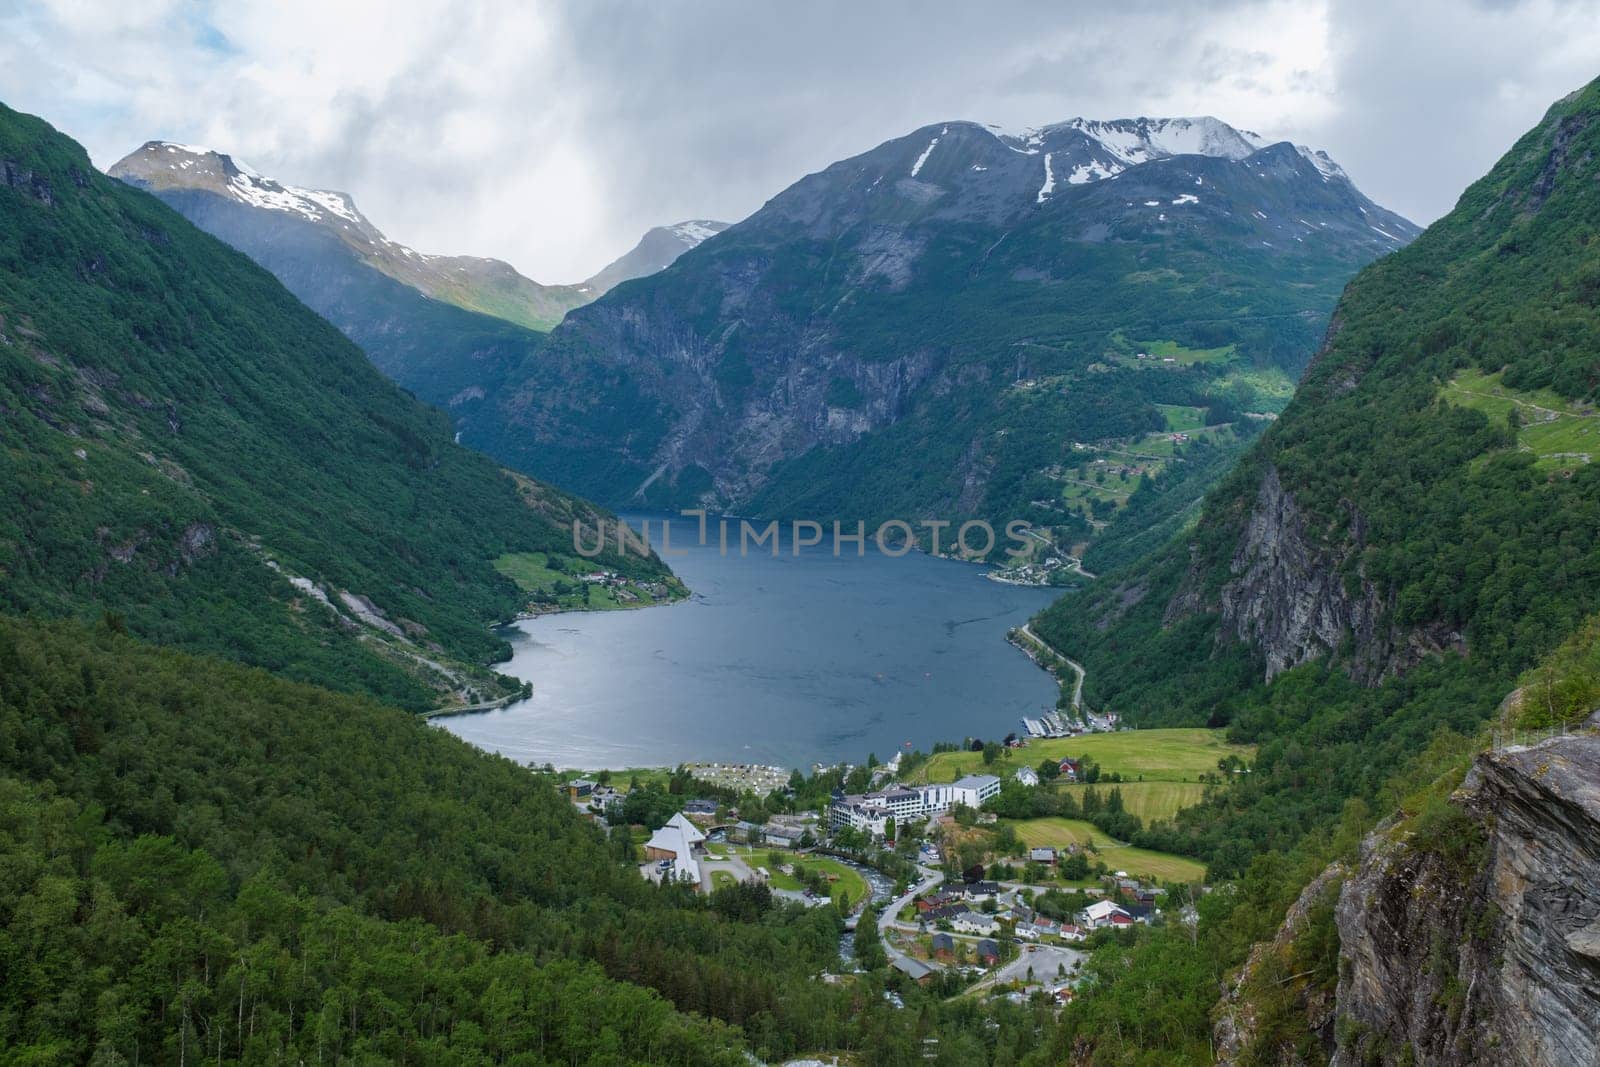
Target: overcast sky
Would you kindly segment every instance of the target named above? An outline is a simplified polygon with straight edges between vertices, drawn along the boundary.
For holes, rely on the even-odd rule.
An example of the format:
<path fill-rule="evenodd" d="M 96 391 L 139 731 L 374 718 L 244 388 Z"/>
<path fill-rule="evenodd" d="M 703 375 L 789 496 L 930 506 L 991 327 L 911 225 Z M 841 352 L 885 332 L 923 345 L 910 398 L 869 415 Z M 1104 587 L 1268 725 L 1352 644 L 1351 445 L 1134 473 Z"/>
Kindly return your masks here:
<path fill-rule="evenodd" d="M 44 117 L 84 144 L 102 168 L 150 138 L 212 145 L 288 183 L 345 190 L 387 235 L 427 252 L 497 255 L 542 282 L 579 280 L 629 248 L 648 226 L 696 217 L 738 220 L 801 175 L 932 122 L 961 118 L 1028 127 L 1076 116 L 1214 115 L 1235 125 L 1329 150 L 1369 196 L 1423 224 L 1436 217 L 1559 97 L 1600 75 L 1600 0 L 1396 0 L 1075 4 L 1060 2 L 708 2 L 304 0 L 240 3 L 167 0 L 0 0 L 0 101 Z"/>

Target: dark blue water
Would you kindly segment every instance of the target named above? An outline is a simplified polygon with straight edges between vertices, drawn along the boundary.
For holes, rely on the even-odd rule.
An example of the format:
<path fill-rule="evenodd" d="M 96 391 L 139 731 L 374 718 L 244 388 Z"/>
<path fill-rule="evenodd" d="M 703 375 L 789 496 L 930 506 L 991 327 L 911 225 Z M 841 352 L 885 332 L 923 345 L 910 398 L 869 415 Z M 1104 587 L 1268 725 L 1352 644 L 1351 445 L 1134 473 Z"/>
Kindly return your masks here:
<path fill-rule="evenodd" d="M 668 561 L 694 593 L 688 602 L 640 610 L 556 615 L 521 622 L 508 634 L 516 654 L 500 670 L 533 683 L 533 697 L 497 711 L 440 720 L 447 729 L 480 746 L 522 761 L 577 768 L 672 765 L 695 760 L 738 761 L 807 768 L 814 762 L 863 761 L 870 752 L 885 760 L 907 741 L 926 751 L 935 741 L 1004 734 L 1018 728 L 1018 718 L 1054 704 L 1053 680 L 1005 642 L 1004 634 L 1053 600 L 1054 592 L 990 582 L 979 567 L 913 553 L 896 558 L 879 553 L 869 540 L 864 559 L 850 546 L 836 559 L 829 543 L 794 554 L 786 541 L 777 559 L 763 549 L 739 557 L 736 524 L 729 556 L 719 555 L 713 523 L 710 545 L 698 546 L 695 520 L 673 521 L 671 546 L 689 551 Z M 659 518 L 650 519 L 651 541 L 660 547 Z"/>

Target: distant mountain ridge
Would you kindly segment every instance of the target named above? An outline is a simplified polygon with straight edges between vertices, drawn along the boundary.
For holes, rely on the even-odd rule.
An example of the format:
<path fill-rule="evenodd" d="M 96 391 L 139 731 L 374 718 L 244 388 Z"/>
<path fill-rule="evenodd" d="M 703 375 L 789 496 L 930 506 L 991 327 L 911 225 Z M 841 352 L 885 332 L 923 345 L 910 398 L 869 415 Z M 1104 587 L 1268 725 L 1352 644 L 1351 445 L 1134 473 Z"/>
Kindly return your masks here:
<path fill-rule="evenodd" d="M 212 149 L 163 141 L 150 141 L 112 166 L 106 173 L 159 194 L 169 190 L 202 190 L 262 210 L 283 212 L 321 226 L 338 236 L 363 262 L 431 298 L 538 330 L 549 330 L 570 309 L 591 299 L 579 286 L 542 285 L 527 278 L 503 261 L 482 257 L 426 255 L 388 238 L 361 213 L 349 193 L 298 187 L 265 176 L 230 155 Z"/>
<path fill-rule="evenodd" d="M 166 141 L 150 141 L 111 167 L 107 174 L 157 195 L 196 225 L 245 253 L 279 278 L 294 294 L 356 342 L 384 373 L 463 424 L 508 369 L 521 364 L 542 345 L 544 333 L 570 310 L 591 300 L 603 290 L 591 284 L 545 286 L 530 280 L 502 261 L 478 257 L 425 255 L 390 239 L 364 216 L 348 193 L 302 188 L 263 175 L 224 152 Z M 691 222 L 650 232 L 640 246 L 596 276 L 607 287 L 649 271 L 690 247 L 721 223 Z"/>
<path fill-rule="evenodd" d="M 711 220 L 690 220 L 669 226 L 655 227 L 648 231 L 636 246 L 581 284 L 580 288 L 593 294 L 592 298 L 596 298 L 623 282 L 653 274 L 671 265 L 679 256 L 728 228 L 728 223 Z"/>
<path fill-rule="evenodd" d="M 1169 428 L 1170 407 L 1199 411 L 1200 426 L 1231 426 L 1205 443 L 1231 449 L 1281 403 L 1318 342 L 1338 291 L 1359 266 L 1404 244 L 1418 229 L 1365 197 L 1324 153 L 1262 139 L 1208 118 L 1072 121 L 1014 134 L 964 120 L 930 125 L 798 180 L 759 210 L 658 272 L 570 313 L 538 356 L 509 372 L 464 429 L 464 439 L 509 462 L 616 504 L 721 506 L 767 513 L 853 517 L 1027 517 L 1077 542 L 1108 521 L 1142 479 L 1099 500 L 1100 514 L 1062 494 L 1083 458 L 1074 445 L 1134 441 Z M 1220 464 L 1194 456 L 1159 473 L 1170 481 Z M 1206 478 L 1176 495 L 1192 503 Z"/>

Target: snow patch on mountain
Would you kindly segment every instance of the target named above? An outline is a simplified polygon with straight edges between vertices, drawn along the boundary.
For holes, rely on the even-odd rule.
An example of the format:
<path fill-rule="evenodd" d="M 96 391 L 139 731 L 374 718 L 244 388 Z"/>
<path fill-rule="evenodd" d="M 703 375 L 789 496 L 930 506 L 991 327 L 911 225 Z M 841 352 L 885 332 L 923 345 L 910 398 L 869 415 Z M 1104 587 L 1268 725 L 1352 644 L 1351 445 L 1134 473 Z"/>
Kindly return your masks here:
<path fill-rule="evenodd" d="M 338 191 L 310 189 L 289 185 L 265 177 L 249 166 L 229 155 L 204 146 L 167 142 L 150 142 L 140 152 L 147 167 L 164 167 L 169 171 L 196 174 L 208 174 L 224 194 L 251 206 L 296 214 L 312 221 L 323 221 L 328 215 L 359 226 L 369 226 L 348 195 Z"/>
<path fill-rule="evenodd" d="M 1295 150 L 1316 168 L 1322 176 L 1324 181 L 1335 179 L 1349 180 L 1347 173 L 1322 150 L 1313 149 L 1304 145 L 1295 145 Z"/>
<path fill-rule="evenodd" d="M 948 126 L 941 129 L 941 134 L 932 138 L 928 145 L 915 161 L 909 174 L 913 178 L 917 177 L 926 162 L 940 141 L 940 138 L 948 133 Z"/>
<path fill-rule="evenodd" d="M 691 247 L 696 246 L 724 229 L 727 225 L 706 220 L 689 220 L 668 227 L 671 233 Z"/>
<path fill-rule="evenodd" d="M 1213 117 L 1205 116 L 1196 118 L 1096 120 L 1076 118 L 1060 125 L 1064 128 L 1077 130 L 1094 139 L 1124 163 L 1134 164 L 1176 155 L 1197 154 L 1240 161 L 1266 145 L 1264 139 L 1250 131 L 1241 131 Z"/>
<path fill-rule="evenodd" d="M 1044 181 L 1037 194 L 1036 202 L 1042 204 L 1054 193 L 1056 181 L 1052 168 L 1052 153 L 1047 152 L 1044 156 Z"/>
<path fill-rule="evenodd" d="M 1096 160 L 1089 163 L 1076 165 L 1066 179 L 1069 184 L 1077 185 L 1114 177 L 1126 168 L 1116 163 L 1109 164 Z"/>

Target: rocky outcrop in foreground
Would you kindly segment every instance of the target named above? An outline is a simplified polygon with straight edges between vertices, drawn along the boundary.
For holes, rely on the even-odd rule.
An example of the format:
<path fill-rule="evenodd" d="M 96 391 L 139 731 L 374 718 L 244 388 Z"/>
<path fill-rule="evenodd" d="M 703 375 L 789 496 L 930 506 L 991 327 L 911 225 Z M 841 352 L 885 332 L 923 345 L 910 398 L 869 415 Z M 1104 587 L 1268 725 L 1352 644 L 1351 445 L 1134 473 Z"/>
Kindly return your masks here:
<path fill-rule="evenodd" d="M 1466 1063 L 1600 1065 L 1600 735 L 1591 732 L 1481 754 L 1454 800 L 1461 818 L 1443 821 L 1433 839 L 1381 830 L 1368 839 L 1360 868 L 1343 890 L 1336 913 L 1341 945 L 1333 1064 L 1404 1063 L 1448 1065 Z"/>

